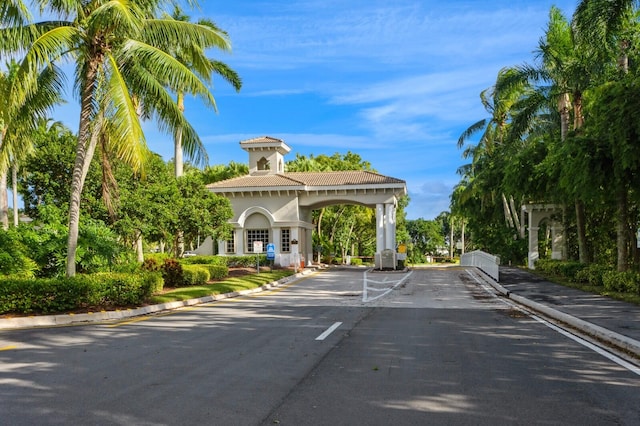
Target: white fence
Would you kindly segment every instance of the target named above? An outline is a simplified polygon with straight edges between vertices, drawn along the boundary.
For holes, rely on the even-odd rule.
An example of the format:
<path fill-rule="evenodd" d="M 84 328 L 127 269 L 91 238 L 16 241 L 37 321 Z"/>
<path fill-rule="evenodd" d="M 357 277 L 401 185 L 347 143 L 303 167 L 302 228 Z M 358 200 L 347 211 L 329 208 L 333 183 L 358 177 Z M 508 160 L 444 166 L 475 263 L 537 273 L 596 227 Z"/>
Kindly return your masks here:
<path fill-rule="evenodd" d="M 479 250 L 476 250 L 462 255 L 460 259 L 460 264 L 463 266 L 475 266 L 490 276 L 497 282 L 499 281 L 499 265 L 500 261 L 499 257 L 489 254 Z"/>

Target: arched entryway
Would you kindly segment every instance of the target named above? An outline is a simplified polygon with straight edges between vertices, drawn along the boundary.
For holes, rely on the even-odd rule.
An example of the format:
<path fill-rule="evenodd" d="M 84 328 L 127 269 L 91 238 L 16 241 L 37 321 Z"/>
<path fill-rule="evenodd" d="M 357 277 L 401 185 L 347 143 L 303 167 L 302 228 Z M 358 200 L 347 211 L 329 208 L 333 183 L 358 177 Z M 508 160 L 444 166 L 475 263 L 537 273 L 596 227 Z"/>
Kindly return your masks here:
<path fill-rule="evenodd" d="M 528 266 L 529 269 L 535 269 L 535 262 L 540 258 L 539 247 L 540 238 L 539 234 L 542 224 L 547 231 L 551 242 L 551 258 L 561 260 L 566 258 L 566 252 L 564 231 L 564 227 L 562 222 L 563 210 L 561 206 L 554 204 L 527 204 L 522 207 L 523 211 L 528 214 L 528 231 L 529 235 Z"/>
<path fill-rule="evenodd" d="M 240 142 L 241 147 L 249 153 L 249 175 L 211 184 L 206 187 L 213 192 L 226 196 L 230 201 L 235 215 L 230 221 L 234 228 L 233 242 L 223 241 L 219 243 L 219 254 L 251 254 L 252 248 L 247 245 L 260 234 L 276 247 L 276 258 L 283 266 L 299 255 L 309 265 L 313 260 L 312 211 L 325 206 L 340 204 L 356 204 L 376 209 L 376 253 L 388 250 L 396 251 L 396 210 L 399 198 L 407 194 L 406 183 L 402 180 L 367 171 L 309 172 L 286 173 L 282 170 L 283 156 L 291 150 L 282 140 L 265 136 Z M 253 214 L 259 214 L 267 218 L 268 222 L 256 224 Z M 269 164 L 278 166 L 264 169 L 265 158 Z M 292 241 L 297 242 L 295 249 Z"/>

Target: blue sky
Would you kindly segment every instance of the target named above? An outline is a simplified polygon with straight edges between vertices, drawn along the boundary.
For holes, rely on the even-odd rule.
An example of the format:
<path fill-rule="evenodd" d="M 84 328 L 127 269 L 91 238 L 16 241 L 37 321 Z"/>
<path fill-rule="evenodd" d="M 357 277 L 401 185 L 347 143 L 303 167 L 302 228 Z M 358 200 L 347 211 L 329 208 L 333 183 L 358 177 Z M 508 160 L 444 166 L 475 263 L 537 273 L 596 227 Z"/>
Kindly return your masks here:
<path fill-rule="evenodd" d="M 406 212 L 409 219 L 432 219 L 448 209 L 451 190 L 460 179 L 455 170 L 465 162 L 455 144 L 462 131 L 486 115 L 479 99 L 480 92 L 494 83 L 498 71 L 503 67 L 533 62 L 535 49 L 547 23 L 550 7 L 556 4 L 569 18 L 575 9 L 578 0 L 489 1 L 455 0 L 235 0 L 226 2 L 201 1 L 201 10 L 187 12 L 194 19 L 207 16 L 229 33 L 233 46 L 233 53 L 211 52 L 213 56 L 229 65 L 241 75 L 244 86 L 238 95 L 221 79 L 214 80 L 213 92 L 218 104 L 217 114 L 191 99 L 186 102 L 186 114 L 200 135 L 208 151 L 210 164 L 226 164 L 231 161 L 247 163 L 248 156 L 238 145 L 241 140 L 266 135 L 283 139 L 293 149 L 286 159 L 294 159 L 296 154 L 313 155 L 355 152 L 382 174 L 406 180 L 411 200 Z M 173 155 L 171 137 L 158 132 L 151 122 L 145 128 L 149 147 L 169 160 Z M 77 129 L 77 106 L 73 100 L 53 117 Z"/>

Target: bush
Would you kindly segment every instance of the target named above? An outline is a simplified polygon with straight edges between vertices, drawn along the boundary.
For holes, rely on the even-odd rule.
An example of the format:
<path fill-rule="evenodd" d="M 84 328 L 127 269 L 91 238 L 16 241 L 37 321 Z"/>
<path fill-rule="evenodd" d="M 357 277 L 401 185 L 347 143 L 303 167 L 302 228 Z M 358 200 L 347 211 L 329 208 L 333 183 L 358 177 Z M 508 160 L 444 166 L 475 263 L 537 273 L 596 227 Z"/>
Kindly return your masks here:
<path fill-rule="evenodd" d="M 24 278 L 30 278 L 34 276 L 35 272 L 38 268 L 36 263 L 26 254 L 30 252 L 28 248 L 21 240 L 21 236 L 16 228 L 11 228 L 7 230 L 0 230 L 0 274 L 5 275 L 18 275 Z"/>
<path fill-rule="evenodd" d="M 637 272 L 631 271 L 622 272 L 614 271 L 608 271 L 603 274 L 602 280 L 605 290 L 614 292 L 627 293 L 633 293 L 637 294 L 640 293 L 640 276 Z"/>
<path fill-rule="evenodd" d="M 351 265 L 357 266 L 361 266 L 363 263 L 362 259 L 360 258 L 351 258 Z"/>
<path fill-rule="evenodd" d="M 188 257 L 180 259 L 181 264 L 186 265 L 192 264 L 205 265 L 203 264 L 212 265 L 227 266 L 227 258 L 223 256 L 206 255 L 202 256 L 198 256 Z"/>
<path fill-rule="evenodd" d="M 591 264 L 586 267 L 578 271 L 575 276 L 575 280 L 578 282 L 587 283 L 593 286 L 603 286 L 603 276 L 606 272 L 611 271 L 610 267 L 603 265 L 595 264 Z"/>
<path fill-rule="evenodd" d="M 162 265 L 166 259 L 169 259 L 173 257 L 169 254 L 167 253 L 145 253 L 144 255 L 145 261 L 148 260 L 155 261 L 157 264 Z"/>
<path fill-rule="evenodd" d="M 200 265 L 185 265 L 182 267 L 183 275 L 183 285 L 189 286 L 206 284 L 207 281 L 209 281 L 210 275 L 208 269 Z"/>
<path fill-rule="evenodd" d="M 266 253 L 261 255 L 231 256 L 225 257 L 228 267 L 256 267 L 256 258 L 258 258 L 260 265 L 267 265 Z"/>
<path fill-rule="evenodd" d="M 553 275 L 566 278 L 570 280 L 575 281 L 578 272 L 586 268 L 588 266 L 583 263 L 575 261 L 566 261 L 550 259 L 538 259 L 535 264 L 536 269 Z"/>
<path fill-rule="evenodd" d="M 142 271 L 147 271 L 151 272 L 160 271 L 161 269 L 161 263 L 155 258 L 154 258 L 149 257 L 145 258 L 141 266 Z"/>
<path fill-rule="evenodd" d="M 0 313 L 47 313 L 64 312 L 80 308 L 86 308 L 95 307 L 99 308 L 138 305 L 145 301 L 152 293 L 162 290 L 162 280 L 160 273 L 150 273 L 127 274 L 119 273 L 100 273 L 89 275 L 80 275 L 70 278 L 61 277 L 49 278 L 24 279 L 8 277 L 0 280 Z"/>
<path fill-rule="evenodd" d="M 182 265 L 175 259 L 168 258 L 164 260 L 161 270 L 162 276 L 164 280 L 164 285 L 168 287 L 178 287 L 183 285 L 184 278 Z"/>
<path fill-rule="evenodd" d="M 226 265 L 204 264 L 192 265 L 197 266 L 204 268 L 208 271 L 209 275 L 209 279 L 221 279 L 227 277 L 229 273 L 229 269 Z"/>

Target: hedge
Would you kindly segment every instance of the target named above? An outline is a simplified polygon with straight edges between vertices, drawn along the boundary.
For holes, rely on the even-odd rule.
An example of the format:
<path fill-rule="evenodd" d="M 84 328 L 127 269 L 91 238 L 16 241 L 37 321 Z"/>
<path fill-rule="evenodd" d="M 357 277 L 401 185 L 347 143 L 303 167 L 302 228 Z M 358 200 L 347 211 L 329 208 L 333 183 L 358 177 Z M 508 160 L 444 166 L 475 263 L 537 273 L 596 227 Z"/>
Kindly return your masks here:
<path fill-rule="evenodd" d="M 187 286 L 200 285 L 206 284 L 206 283 L 210 278 L 209 270 L 201 265 L 182 265 L 183 279 L 183 285 Z"/>
<path fill-rule="evenodd" d="M 157 273 L 126 274 L 122 273 L 99 273 L 88 275 L 79 275 L 72 277 L 26 279 L 17 277 L 8 277 L 0 278 L 0 314 L 9 313 L 48 313 L 63 312 L 80 308 L 99 308 L 137 305 L 142 303 L 154 293 L 161 290 L 163 283 L 161 275 Z"/>
<path fill-rule="evenodd" d="M 615 292 L 640 294 L 640 276 L 637 272 L 631 271 L 622 272 L 614 271 L 606 271 L 602 277 L 603 283 L 605 290 Z"/>
<path fill-rule="evenodd" d="M 597 264 L 591 264 L 576 273 L 575 280 L 578 282 L 587 283 L 593 286 L 604 286 L 603 277 L 606 272 L 612 271 L 612 268 L 609 266 Z"/>
<path fill-rule="evenodd" d="M 223 279 L 229 275 L 229 268 L 225 265 L 203 264 L 198 264 L 193 266 L 198 266 L 207 269 L 209 275 L 209 279 Z"/>
<path fill-rule="evenodd" d="M 548 259 L 540 259 L 535 262 L 535 266 L 538 270 L 558 276 L 564 277 L 570 280 L 576 281 L 577 273 L 588 266 L 583 263 L 575 261 L 567 261 Z"/>
<path fill-rule="evenodd" d="M 228 262 L 227 258 L 223 256 L 207 255 L 199 255 L 197 256 L 187 257 L 180 259 L 180 263 L 184 265 L 196 264 L 201 265 L 207 264 L 212 265 L 227 266 Z"/>

